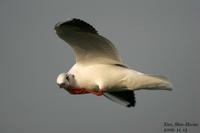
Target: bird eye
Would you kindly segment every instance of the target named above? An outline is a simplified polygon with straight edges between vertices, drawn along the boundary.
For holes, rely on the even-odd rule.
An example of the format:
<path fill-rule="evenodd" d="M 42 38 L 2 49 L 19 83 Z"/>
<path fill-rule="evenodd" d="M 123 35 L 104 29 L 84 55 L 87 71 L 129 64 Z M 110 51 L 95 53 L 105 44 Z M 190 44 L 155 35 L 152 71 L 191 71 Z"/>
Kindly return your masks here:
<path fill-rule="evenodd" d="M 69 76 L 66 76 L 66 79 L 69 80 Z"/>

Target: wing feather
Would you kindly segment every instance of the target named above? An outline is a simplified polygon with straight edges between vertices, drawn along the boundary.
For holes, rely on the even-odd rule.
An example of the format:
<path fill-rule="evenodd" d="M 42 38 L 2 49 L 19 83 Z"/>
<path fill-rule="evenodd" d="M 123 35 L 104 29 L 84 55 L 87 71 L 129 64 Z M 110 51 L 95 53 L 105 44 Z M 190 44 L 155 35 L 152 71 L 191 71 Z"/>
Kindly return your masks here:
<path fill-rule="evenodd" d="M 57 35 L 71 46 L 75 53 L 76 62 L 93 63 L 97 63 L 122 64 L 116 48 L 114 46 L 109 40 L 102 36 L 98 34 L 94 27 L 83 21 L 78 19 L 72 19 L 72 20 L 62 23 L 56 24 L 55 28 Z"/>
<path fill-rule="evenodd" d="M 108 92 L 104 93 L 104 96 L 112 101 L 128 107 L 134 107 L 136 102 L 135 97 L 134 91 L 126 90 L 126 91 L 110 92 Z"/>

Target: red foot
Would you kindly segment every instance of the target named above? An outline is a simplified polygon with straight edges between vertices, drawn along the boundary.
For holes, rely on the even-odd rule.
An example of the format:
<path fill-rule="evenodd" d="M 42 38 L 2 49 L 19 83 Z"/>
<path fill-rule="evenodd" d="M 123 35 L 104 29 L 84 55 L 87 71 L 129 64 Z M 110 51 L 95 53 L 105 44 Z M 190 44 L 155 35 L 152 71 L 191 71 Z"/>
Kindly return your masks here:
<path fill-rule="evenodd" d="M 69 88 L 71 89 L 67 89 L 71 92 L 69 93 L 76 94 L 85 94 L 89 93 L 86 89 L 82 88 Z"/>
<path fill-rule="evenodd" d="M 70 88 L 69 91 L 71 94 L 86 94 L 91 93 L 96 95 L 97 96 L 102 96 L 103 94 L 103 92 L 101 91 L 94 91 L 83 88 L 77 88 L 73 87 L 75 88 Z"/>
<path fill-rule="evenodd" d="M 102 96 L 103 94 L 103 92 L 101 91 L 97 91 L 87 90 L 88 92 L 96 95 L 97 96 Z"/>

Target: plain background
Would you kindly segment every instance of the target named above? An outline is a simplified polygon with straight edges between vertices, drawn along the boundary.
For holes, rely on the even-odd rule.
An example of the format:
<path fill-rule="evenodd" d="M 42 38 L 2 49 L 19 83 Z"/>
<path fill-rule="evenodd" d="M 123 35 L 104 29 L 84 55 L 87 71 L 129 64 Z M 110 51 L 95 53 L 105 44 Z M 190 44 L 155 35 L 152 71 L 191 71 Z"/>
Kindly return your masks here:
<path fill-rule="evenodd" d="M 163 122 L 194 122 L 199 123 L 200 119 L 200 100 L 199 96 L 200 70 L 200 0 L 109 0 L 22 0 L 0 0 L 0 58 L 1 62 L 0 69 L 0 133 L 81 133 L 131 133 L 135 132 L 140 133 L 163 133 Z M 68 71 L 74 63 L 74 59 L 72 49 L 55 35 L 54 26 L 56 23 L 73 17 L 83 19 L 95 27 L 98 32 L 113 42 L 118 49 L 121 56 L 125 64 L 132 68 L 146 73 L 159 74 L 167 76 L 173 84 L 173 91 L 136 91 L 136 97 L 137 103 L 135 108 L 129 109 L 110 101 L 103 97 L 99 97 L 92 95 L 72 96 L 65 91 L 57 88 L 56 81 L 57 75 L 62 72 Z M 188 133 L 196 133 L 199 131 L 199 127 L 190 127 Z"/>

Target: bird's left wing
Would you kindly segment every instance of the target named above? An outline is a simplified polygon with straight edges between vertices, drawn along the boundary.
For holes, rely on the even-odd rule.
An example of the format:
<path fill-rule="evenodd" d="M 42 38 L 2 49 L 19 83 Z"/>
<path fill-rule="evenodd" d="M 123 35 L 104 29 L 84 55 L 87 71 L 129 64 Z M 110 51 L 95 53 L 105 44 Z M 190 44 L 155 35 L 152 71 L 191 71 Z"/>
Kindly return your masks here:
<path fill-rule="evenodd" d="M 114 46 L 109 40 L 102 36 L 98 34 L 94 27 L 87 23 L 79 19 L 74 19 L 61 23 L 56 24 L 55 28 L 57 35 L 71 46 L 75 53 L 76 62 L 87 63 L 95 63 L 114 64 L 122 64 L 116 48 Z"/>
<path fill-rule="evenodd" d="M 114 102 L 118 103 L 127 107 L 134 107 L 136 102 L 135 97 L 135 96 L 134 92 L 129 90 L 124 90 L 126 91 L 121 91 L 109 92 L 105 92 L 104 95 L 105 97 L 113 101 Z"/>

